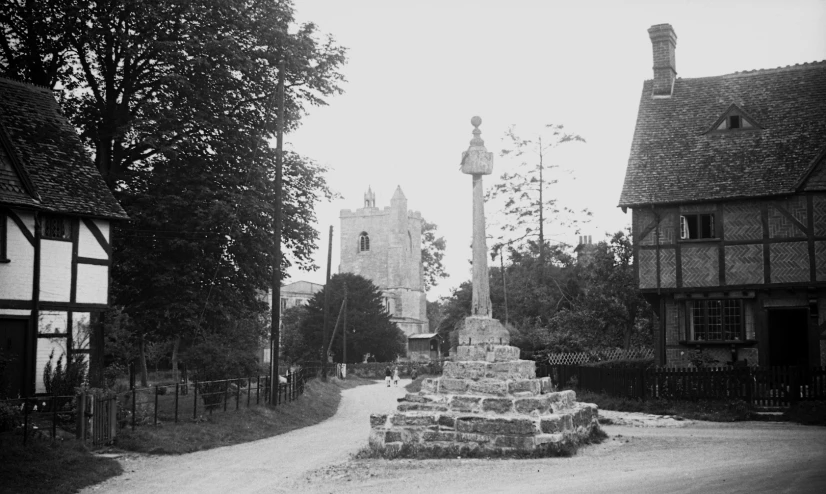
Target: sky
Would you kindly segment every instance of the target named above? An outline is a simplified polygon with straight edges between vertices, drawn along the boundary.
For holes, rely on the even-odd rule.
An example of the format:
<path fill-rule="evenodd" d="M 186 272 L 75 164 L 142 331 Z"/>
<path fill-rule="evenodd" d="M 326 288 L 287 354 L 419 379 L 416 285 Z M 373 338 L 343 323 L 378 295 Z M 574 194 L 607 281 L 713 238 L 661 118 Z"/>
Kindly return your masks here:
<path fill-rule="evenodd" d="M 494 153 L 494 172 L 483 179 L 487 189 L 519 163 L 499 156 L 506 143 L 504 133 L 511 125 L 523 137 L 536 136 L 546 124 L 563 124 L 566 130 L 584 137 L 585 143 L 565 143 L 546 158 L 558 166 L 557 181 L 549 190 L 560 206 L 592 211 L 591 220 L 580 231 L 597 241 L 630 225 L 630 216 L 617 207 L 631 144 L 643 82 L 653 77 L 652 47 L 646 30 L 654 24 L 671 23 L 677 35 L 676 64 L 678 78 L 694 78 L 826 60 L 826 0 L 672 1 L 438 0 L 294 0 L 297 22 L 314 22 L 321 33 L 332 35 L 338 44 L 348 48 L 348 63 L 343 68 L 345 93 L 328 99 L 328 106 L 312 108 L 298 130 L 284 137 L 289 148 L 329 168 L 326 181 L 342 198 L 318 204 L 316 229 L 322 232 L 315 255 L 316 271 L 289 270 L 290 279 L 324 283 L 329 225 L 334 226 L 332 273 L 338 273 L 340 210 L 362 208 L 364 192 L 372 186 L 378 207 L 388 206 L 396 186 L 401 186 L 410 208 L 434 224 L 447 243 L 444 264 L 449 276 L 428 292 L 428 301 L 447 295 L 470 277 L 471 209 L 471 177 L 459 172 L 460 160 L 472 137 L 470 119 L 476 114 L 484 120 L 480 128 L 487 150 Z M 575 245 L 579 239 L 575 231 L 550 224 L 549 241 Z M 489 237 L 504 222 L 500 208 L 486 207 Z"/>

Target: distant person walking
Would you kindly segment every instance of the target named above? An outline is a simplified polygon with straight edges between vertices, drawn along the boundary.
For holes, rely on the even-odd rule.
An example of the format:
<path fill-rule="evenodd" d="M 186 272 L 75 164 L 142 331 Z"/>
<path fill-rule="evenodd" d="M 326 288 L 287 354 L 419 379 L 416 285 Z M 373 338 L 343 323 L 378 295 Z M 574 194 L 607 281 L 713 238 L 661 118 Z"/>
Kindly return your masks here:
<path fill-rule="evenodd" d="M 399 377 L 399 371 L 397 366 L 394 370 L 393 374 L 393 378 L 394 384 L 397 388 L 398 385 Z"/>
<path fill-rule="evenodd" d="M 386 386 L 390 388 L 391 382 L 391 370 L 390 366 L 387 366 L 385 370 L 385 378 Z"/>

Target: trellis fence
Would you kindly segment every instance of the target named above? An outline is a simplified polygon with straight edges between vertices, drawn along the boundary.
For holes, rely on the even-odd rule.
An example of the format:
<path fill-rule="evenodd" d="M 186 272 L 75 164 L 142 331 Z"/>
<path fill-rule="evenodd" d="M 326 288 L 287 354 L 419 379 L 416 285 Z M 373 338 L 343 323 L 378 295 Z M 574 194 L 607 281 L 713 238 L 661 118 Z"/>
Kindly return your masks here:
<path fill-rule="evenodd" d="M 654 359 L 653 349 L 647 348 L 626 350 L 620 349 L 598 350 L 585 352 L 548 354 L 537 360 L 548 365 L 571 365 L 591 363 L 605 361 L 629 359 Z"/>
<path fill-rule="evenodd" d="M 727 367 L 705 368 L 661 368 L 639 369 L 559 365 L 551 367 L 549 374 L 553 382 L 561 388 L 574 383 L 579 389 L 636 399 L 662 398 L 695 400 L 700 399 L 741 399 L 758 406 L 781 407 L 788 406 L 799 401 L 826 399 L 826 367 Z"/>

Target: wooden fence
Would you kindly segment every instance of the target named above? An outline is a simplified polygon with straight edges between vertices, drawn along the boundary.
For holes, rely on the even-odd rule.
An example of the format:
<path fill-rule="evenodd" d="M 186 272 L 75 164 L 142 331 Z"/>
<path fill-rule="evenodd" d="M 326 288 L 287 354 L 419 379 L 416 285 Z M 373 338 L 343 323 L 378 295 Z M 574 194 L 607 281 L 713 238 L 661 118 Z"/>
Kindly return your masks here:
<path fill-rule="evenodd" d="M 699 399 L 741 399 L 758 406 L 783 407 L 799 401 L 812 400 L 826 400 L 826 367 L 743 367 L 630 369 L 620 368 L 559 365 L 543 370 L 560 389 L 575 383 L 579 389 L 635 399 L 661 398 L 694 400 Z"/>

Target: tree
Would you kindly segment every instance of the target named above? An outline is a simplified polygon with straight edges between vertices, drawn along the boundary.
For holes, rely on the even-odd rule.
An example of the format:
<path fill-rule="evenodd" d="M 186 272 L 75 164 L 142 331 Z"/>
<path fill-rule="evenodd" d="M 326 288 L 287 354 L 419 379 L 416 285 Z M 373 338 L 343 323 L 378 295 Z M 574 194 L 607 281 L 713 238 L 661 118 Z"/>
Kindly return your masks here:
<path fill-rule="evenodd" d="M 515 127 L 511 126 L 506 133 L 506 139 L 510 141 L 510 148 L 501 150 L 501 157 L 511 156 L 522 159 L 513 172 L 506 171 L 500 177 L 500 182 L 496 183 L 487 193 L 487 199 L 504 199 L 503 212 L 508 221 L 501 228 L 507 236 L 517 235 L 508 242 L 518 242 L 526 238 L 538 236 L 540 274 L 544 270 L 546 245 L 545 240 L 545 225 L 548 220 L 559 219 L 560 211 L 556 199 L 550 198 L 546 188 L 559 182 L 555 175 L 547 176 L 560 166 L 556 163 L 547 164 L 546 155 L 554 148 L 566 142 L 586 142 L 580 135 L 567 133 L 561 124 L 547 124 L 542 134 L 530 139 L 522 138 L 515 133 Z"/>
<path fill-rule="evenodd" d="M 300 361 L 318 359 L 318 347 L 313 348 L 308 345 L 306 340 L 302 331 L 302 324 L 308 313 L 307 308 L 301 305 L 288 308 L 282 313 L 281 350 L 283 356 L 290 365 Z"/>
<path fill-rule="evenodd" d="M 301 330 L 304 340 L 309 348 L 318 349 L 322 344 L 322 326 L 324 318 L 324 292 L 330 289 L 329 320 L 336 321 L 344 297 L 345 285 L 347 293 L 346 320 L 347 342 L 347 362 L 359 362 L 365 354 L 370 353 L 379 361 L 391 361 L 405 353 L 406 343 L 404 334 L 390 319 L 390 315 L 385 311 L 382 294 L 379 288 L 366 278 L 350 273 L 340 273 L 331 277 L 330 282 L 310 300 L 306 306 L 306 316 L 301 323 Z M 341 362 L 343 358 L 342 320 L 336 331 L 332 333 L 334 340 L 331 349 L 337 362 Z"/>
<path fill-rule="evenodd" d="M 430 223 L 423 219 L 422 222 L 422 245 L 421 254 L 423 269 L 423 276 L 425 291 L 437 285 L 439 280 L 448 276 L 442 262 L 446 245 L 444 237 L 436 237 L 437 224 Z"/>

